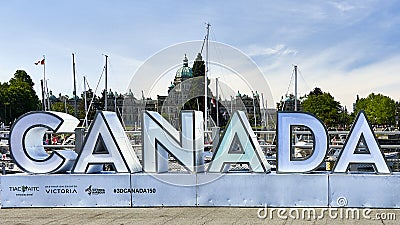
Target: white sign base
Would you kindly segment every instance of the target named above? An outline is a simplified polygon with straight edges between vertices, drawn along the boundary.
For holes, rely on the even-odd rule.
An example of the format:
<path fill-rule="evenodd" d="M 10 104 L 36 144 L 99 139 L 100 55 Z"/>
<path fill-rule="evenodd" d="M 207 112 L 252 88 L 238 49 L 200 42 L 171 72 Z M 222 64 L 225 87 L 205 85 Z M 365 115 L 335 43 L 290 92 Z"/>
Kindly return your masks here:
<path fill-rule="evenodd" d="M 40 175 L 18 174 L 0 176 L 1 192 L 1 207 L 5 208 L 26 207 L 148 207 L 171 206 L 217 206 L 240 207 L 355 207 L 382 208 L 400 208 L 400 197 L 398 193 L 400 186 L 400 173 L 394 173 L 390 175 L 362 174 L 331 174 L 323 173 L 301 174 L 277 174 L 273 172 L 268 174 L 258 173 L 228 173 L 224 174 L 212 173 L 185 174 L 171 173 L 158 174 L 154 173 L 116 174 L 58 174 Z"/>

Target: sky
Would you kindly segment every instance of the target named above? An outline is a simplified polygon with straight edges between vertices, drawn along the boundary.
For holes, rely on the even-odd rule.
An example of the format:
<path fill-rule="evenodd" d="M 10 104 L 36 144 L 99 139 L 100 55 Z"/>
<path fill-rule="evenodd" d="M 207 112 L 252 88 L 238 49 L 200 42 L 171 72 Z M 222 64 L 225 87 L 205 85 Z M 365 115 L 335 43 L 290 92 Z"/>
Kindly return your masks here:
<path fill-rule="evenodd" d="M 249 1 L 245 0 L 223 1 L 181 1 L 177 0 L 167 1 L 156 0 L 142 1 L 120 0 L 57 0 L 18 0 L 12 1 L 0 0 L 0 82 L 8 82 L 17 69 L 25 70 L 32 78 L 35 83 L 35 89 L 40 97 L 40 79 L 43 79 L 43 66 L 35 66 L 34 63 L 46 56 L 46 76 L 48 87 L 56 96 L 60 93 L 72 96 L 73 87 L 72 64 L 72 52 L 75 56 L 78 94 L 83 91 L 83 76 L 86 76 L 90 87 L 95 90 L 106 60 L 104 55 L 108 55 L 108 87 L 120 93 L 125 93 L 134 74 L 148 59 L 161 50 L 178 43 L 203 39 L 206 33 L 205 22 L 211 23 L 210 40 L 223 43 L 238 49 L 251 58 L 262 72 L 269 85 L 274 100 L 268 102 L 268 107 L 274 107 L 281 97 L 294 92 L 292 77 L 294 64 L 299 67 L 298 86 L 298 95 L 305 95 L 317 87 L 330 94 L 351 112 L 356 96 L 367 97 L 371 92 L 380 93 L 400 102 L 400 2 L 395 0 L 380 1 L 376 0 L 330 1 L 307 0 L 303 1 Z M 188 55 L 189 60 L 194 60 L 195 55 Z M 100 80 L 100 90 L 105 80 Z M 182 57 L 176 62 L 181 64 Z"/>

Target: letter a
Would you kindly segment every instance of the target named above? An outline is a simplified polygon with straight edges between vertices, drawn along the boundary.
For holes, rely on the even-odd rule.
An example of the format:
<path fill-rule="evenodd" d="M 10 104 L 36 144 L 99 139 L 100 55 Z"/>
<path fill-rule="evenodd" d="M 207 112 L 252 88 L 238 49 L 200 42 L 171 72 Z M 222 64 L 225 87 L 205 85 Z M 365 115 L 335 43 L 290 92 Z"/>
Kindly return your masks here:
<path fill-rule="evenodd" d="M 209 166 L 208 172 L 227 172 L 231 164 L 242 163 L 248 164 L 251 172 L 270 172 L 271 168 L 265 157 L 257 140 L 257 136 L 253 132 L 244 112 L 240 111 L 236 111 L 233 115 L 227 127 L 223 137 L 214 153 L 212 161 Z"/>
<path fill-rule="evenodd" d="M 390 170 L 386 163 L 384 156 L 376 140 L 370 125 L 367 119 L 364 111 L 360 111 L 352 128 L 348 138 L 347 139 L 343 149 L 340 153 L 338 160 L 334 167 L 333 172 L 338 173 L 346 173 L 350 164 L 355 163 L 374 164 L 377 173 L 386 174 L 391 174 Z M 366 151 L 362 152 L 357 151 L 358 144 L 360 143 L 360 139 L 363 143 Z"/>
<path fill-rule="evenodd" d="M 129 173 L 138 172 L 142 170 L 140 163 L 131 145 L 115 112 L 99 111 L 96 115 L 94 120 L 91 125 L 88 133 L 86 137 L 80 154 L 73 170 L 74 173 L 86 173 L 101 172 L 103 164 L 113 164 L 117 172 L 122 173 Z"/>

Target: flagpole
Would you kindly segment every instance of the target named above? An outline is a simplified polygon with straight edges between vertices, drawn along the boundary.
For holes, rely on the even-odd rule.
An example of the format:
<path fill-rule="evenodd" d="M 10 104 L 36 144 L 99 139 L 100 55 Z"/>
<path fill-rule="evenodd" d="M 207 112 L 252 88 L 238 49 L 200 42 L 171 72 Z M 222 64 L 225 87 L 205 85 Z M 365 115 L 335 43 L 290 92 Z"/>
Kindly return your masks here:
<path fill-rule="evenodd" d="M 46 111 L 46 104 L 44 94 L 44 84 L 43 80 L 39 80 L 41 81 L 41 85 L 42 99 L 42 106 L 44 111 Z"/>

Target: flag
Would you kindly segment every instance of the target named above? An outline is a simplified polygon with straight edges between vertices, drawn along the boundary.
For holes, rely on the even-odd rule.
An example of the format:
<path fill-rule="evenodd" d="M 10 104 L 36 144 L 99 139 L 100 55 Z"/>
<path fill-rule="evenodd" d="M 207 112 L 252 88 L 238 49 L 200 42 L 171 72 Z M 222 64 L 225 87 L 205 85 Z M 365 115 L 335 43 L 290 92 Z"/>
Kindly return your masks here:
<path fill-rule="evenodd" d="M 36 65 L 44 65 L 45 63 L 45 59 L 41 59 L 43 60 L 38 60 L 40 61 L 33 63 Z"/>
<path fill-rule="evenodd" d="M 212 97 L 211 102 L 211 104 L 214 106 L 212 107 L 216 107 L 216 101 L 214 97 Z"/>

